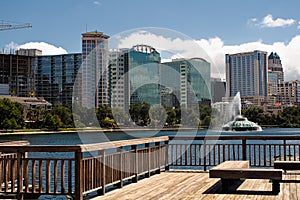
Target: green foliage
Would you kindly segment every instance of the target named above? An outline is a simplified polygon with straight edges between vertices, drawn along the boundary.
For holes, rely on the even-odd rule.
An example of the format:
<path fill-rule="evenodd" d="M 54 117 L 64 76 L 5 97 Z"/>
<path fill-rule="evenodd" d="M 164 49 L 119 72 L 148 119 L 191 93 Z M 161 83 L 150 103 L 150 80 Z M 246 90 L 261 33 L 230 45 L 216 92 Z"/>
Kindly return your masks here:
<path fill-rule="evenodd" d="M 150 104 L 145 102 L 141 104 L 136 104 L 130 105 L 129 113 L 130 113 L 131 118 L 137 125 L 142 126 L 146 126 L 150 123 L 150 119 L 149 114 Z"/>
<path fill-rule="evenodd" d="M 261 125 L 279 126 L 280 127 L 299 128 L 300 126 L 300 107 L 288 107 L 283 109 L 283 111 L 278 113 L 277 115 L 273 114 L 264 113 L 262 107 L 253 107 L 246 110 L 244 110 L 242 114 L 246 117 L 251 121 L 255 122 Z"/>
<path fill-rule="evenodd" d="M 12 101 L 6 98 L 2 99 L 0 99 L 0 114 L 1 112 L 0 119 L 0 128 L 5 129 L 11 129 L 22 128 L 24 124 L 23 115 L 23 106 L 19 103 L 12 102 Z"/>
<path fill-rule="evenodd" d="M 1 128 L 2 127 L 6 130 L 11 129 L 13 129 L 17 128 L 18 125 L 17 124 L 16 120 L 14 118 L 10 119 L 5 118 L 2 122 L 1 124 Z"/>
<path fill-rule="evenodd" d="M 151 107 L 150 106 L 149 115 L 150 119 L 151 119 L 150 123 L 152 127 L 163 127 L 165 125 L 167 116 L 165 109 L 161 106 L 159 105 L 155 105 Z"/>
<path fill-rule="evenodd" d="M 57 114 L 52 115 L 51 113 L 48 113 L 45 118 L 44 124 L 44 128 L 45 127 L 49 130 L 58 130 L 60 126 L 61 127 L 62 126 L 62 122 L 60 118 Z"/>
<path fill-rule="evenodd" d="M 74 127 L 73 117 L 71 108 L 66 106 L 54 106 L 51 111 L 52 116 L 53 115 L 57 115 L 60 118 L 61 122 L 61 127 L 67 128 L 71 128 Z"/>

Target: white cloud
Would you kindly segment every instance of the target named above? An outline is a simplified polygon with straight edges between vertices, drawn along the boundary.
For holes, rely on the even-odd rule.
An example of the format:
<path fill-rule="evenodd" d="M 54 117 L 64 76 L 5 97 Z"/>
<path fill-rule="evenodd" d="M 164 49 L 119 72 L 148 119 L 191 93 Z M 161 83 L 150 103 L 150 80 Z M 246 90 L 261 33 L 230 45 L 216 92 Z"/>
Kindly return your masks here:
<path fill-rule="evenodd" d="M 273 19 L 273 17 L 270 13 L 269 15 L 265 16 L 260 24 L 262 28 L 263 27 L 267 27 L 271 28 L 276 27 L 283 27 L 290 26 L 294 25 L 295 21 L 294 19 L 285 19 L 281 18 Z"/>
<path fill-rule="evenodd" d="M 256 22 L 257 20 L 257 18 L 252 18 L 250 19 L 252 22 Z"/>
<path fill-rule="evenodd" d="M 63 54 L 67 54 L 67 51 L 61 47 L 57 47 L 51 44 L 50 44 L 43 42 L 30 42 L 18 46 L 17 49 L 23 48 L 24 49 L 37 49 L 42 50 L 42 54 L 45 55 L 54 55 Z"/>
<path fill-rule="evenodd" d="M 236 45 L 227 45 L 218 37 L 208 39 L 192 40 L 166 37 L 149 33 L 136 32 L 120 40 L 119 48 L 128 48 L 137 44 L 146 44 L 153 47 L 160 52 L 163 51 L 172 52 L 172 57 L 162 57 L 163 61 L 168 61 L 172 58 L 185 58 L 200 57 L 205 59 L 211 63 L 212 69 L 211 69 L 213 77 L 225 77 L 225 54 L 229 54 L 249 51 L 260 50 L 268 52 L 268 56 L 272 52 L 277 52 L 282 60 L 285 76 L 285 80 L 293 80 L 300 79 L 300 69 L 298 59 L 300 56 L 300 35 L 293 37 L 288 43 L 280 42 L 276 42 L 272 44 L 265 44 L 262 40 Z"/>
<path fill-rule="evenodd" d="M 299 20 L 297 28 L 300 29 L 300 22 Z"/>
<path fill-rule="evenodd" d="M 99 1 L 94 1 L 93 4 L 98 5 L 100 6 L 101 4 L 101 2 Z"/>

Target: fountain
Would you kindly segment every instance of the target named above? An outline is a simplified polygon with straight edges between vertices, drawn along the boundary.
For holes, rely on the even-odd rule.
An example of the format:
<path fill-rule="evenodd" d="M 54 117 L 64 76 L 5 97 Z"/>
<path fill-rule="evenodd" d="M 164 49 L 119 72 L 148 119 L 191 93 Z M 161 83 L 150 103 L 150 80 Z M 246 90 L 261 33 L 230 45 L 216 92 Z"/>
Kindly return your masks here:
<path fill-rule="evenodd" d="M 249 121 L 245 116 L 244 118 L 241 114 L 241 103 L 240 92 L 238 92 L 229 105 L 227 114 L 230 121 L 222 126 L 222 130 L 225 131 L 262 131 L 262 128 L 256 123 Z"/>

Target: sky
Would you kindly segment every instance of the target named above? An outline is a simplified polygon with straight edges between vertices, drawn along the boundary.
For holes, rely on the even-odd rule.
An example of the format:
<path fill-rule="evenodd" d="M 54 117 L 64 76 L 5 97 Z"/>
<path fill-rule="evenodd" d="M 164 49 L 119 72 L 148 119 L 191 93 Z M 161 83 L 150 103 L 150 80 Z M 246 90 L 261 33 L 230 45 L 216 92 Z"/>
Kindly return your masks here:
<path fill-rule="evenodd" d="M 141 30 L 146 27 L 154 27 L 173 31 L 182 34 L 191 39 L 203 49 L 209 57 L 214 66 L 219 69 L 220 73 L 224 75 L 225 54 L 257 50 L 270 52 L 275 51 L 280 55 L 283 64 L 285 75 L 285 80 L 291 80 L 300 79 L 300 68 L 297 60 L 300 56 L 300 1 L 296 0 L 279 1 L 255 0 L 250 1 L 232 0 L 192 0 L 188 1 L 166 0 L 154 0 L 150 1 L 140 0 L 47 0 L 40 1 L 34 0 L 22 1 L 18 0 L 1 0 L 0 5 L 0 20 L 11 23 L 30 23 L 33 27 L 15 30 L 0 31 L 0 51 L 6 51 L 11 48 L 37 48 L 42 49 L 44 55 L 81 52 L 81 34 L 87 31 L 101 31 L 112 37 L 121 33 L 134 29 Z M 167 35 L 159 36 L 154 33 L 146 34 L 140 32 L 131 34 L 126 38 L 135 37 L 133 40 L 144 42 L 154 47 L 163 44 L 173 48 L 190 48 L 189 44 L 181 37 L 181 42 L 170 45 L 175 39 Z M 194 48 L 187 54 L 182 53 L 182 57 L 194 57 L 199 55 Z"/>

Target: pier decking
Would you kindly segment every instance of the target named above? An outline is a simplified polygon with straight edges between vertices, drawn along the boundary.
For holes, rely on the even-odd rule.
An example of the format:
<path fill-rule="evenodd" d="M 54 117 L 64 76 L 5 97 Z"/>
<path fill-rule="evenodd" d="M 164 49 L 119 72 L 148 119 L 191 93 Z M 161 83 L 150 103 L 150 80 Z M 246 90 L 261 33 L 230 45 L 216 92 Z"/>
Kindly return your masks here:
<path fill-rule="evenodd" d="M 277 196 L 272 194 L 272 184 L 268 179 L 246 180 L 233 192 L 224 194 L 220 190 L 220 179 L 209 178 L 207 170 L 226 161 L 249 161 L 250 168 L 274 168 L 274 161 L 278 160 L 289 161 L 300 161 L 300 136 L 244 136 L 174 137 L 163 136 L 159 137 L 135 139 L 93 144 L 65 146 L 29 145 L 25 142 L 0 144 L 0 191 L 1 195 L 13 195 L 18 199 L 36 199 L 41 195 L 64 195 L 69 196 L 76 200 L 90 199 L 94 198 L 101 199 L 214 199 L 300 199 L 300 171 L 289 171 L 280 182 L 280 192 Z M 174 170 L 181 170 L 181 172 L 174 172 Z"/>
<path fill-rule="evenodd" d="M 209 178 L 208 172 L 189 172 L 185 171 L 183 172 L 164 172 L 146 179 L 141 180 L 137 183 L 127 185 L 120 189 L 116 189 L 108 192 L 103 196 L 99 196 L 94 198 L 90 198 L 86 197 L 85 199 L 100 200 L 164 200 L 176 199 L 179 200 L 183 199 L 188 200 L 211 200 L 216 199 L 220 200 L 224 199 L 237 200 L 249 199 L 262 200 L 275 200 L 279 199 L 286 200 L 295 200 L 300 199 L 300 171 L 291 171 L 283 175 L 283 180 L 280 184 L 280 193 L 276 195 L 271 194 L 272 184 L 269 180 L 259 179 L 247 179 L 238 187 L 236 192 L 232 193 L 222 193 L 221 190 L 220 179 Z"/>

